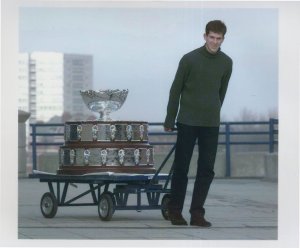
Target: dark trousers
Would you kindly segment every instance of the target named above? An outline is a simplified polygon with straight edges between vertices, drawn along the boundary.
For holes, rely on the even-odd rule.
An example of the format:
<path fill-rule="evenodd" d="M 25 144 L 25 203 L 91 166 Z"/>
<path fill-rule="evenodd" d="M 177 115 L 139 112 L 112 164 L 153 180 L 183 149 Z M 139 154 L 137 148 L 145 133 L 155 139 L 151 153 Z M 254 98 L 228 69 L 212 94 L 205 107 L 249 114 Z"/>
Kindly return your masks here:
<path fill-rule="evenodd" d="M 171 184 L 171 198 L 169 204 L 169 211 L 182 211 L 187 188 L 189 167 L 196 140 L 198 141 L 198 151 L 199 155 L 197 165 L 197 172 L 195 181 L 190 209 L 191 215 L 196 214 L 205 214 L 204 204 L 212 181 L 214 177 L 214 166 L 218 143 L 219 127 L 208 127 L 190 126 L 179 123 L 177 123 L 177 138 L 174 162 L 173 167 L 174 169 Z"/>

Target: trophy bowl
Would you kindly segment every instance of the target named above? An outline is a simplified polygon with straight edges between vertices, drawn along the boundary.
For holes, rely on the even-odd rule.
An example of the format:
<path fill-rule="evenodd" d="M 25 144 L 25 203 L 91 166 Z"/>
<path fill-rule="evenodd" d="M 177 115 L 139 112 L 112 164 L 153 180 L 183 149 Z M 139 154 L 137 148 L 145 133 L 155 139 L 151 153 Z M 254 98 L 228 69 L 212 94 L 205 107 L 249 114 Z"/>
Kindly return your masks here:
<path fill-rule="evenodd" d="M 98 112 L 100 115 L 98 119 L 96 120 L 105 121 L 109 121 L 111 120 L 110 115 L 110 113 L 116 111 L 121 108 L 127 97 L 128 93 L 128 89 L 121 90 L 115 89 L 117 90 L 101 90 L 97 91 L 91 90 L 81 90 L 80 93 L 84 102 L 91 111 Z"/>

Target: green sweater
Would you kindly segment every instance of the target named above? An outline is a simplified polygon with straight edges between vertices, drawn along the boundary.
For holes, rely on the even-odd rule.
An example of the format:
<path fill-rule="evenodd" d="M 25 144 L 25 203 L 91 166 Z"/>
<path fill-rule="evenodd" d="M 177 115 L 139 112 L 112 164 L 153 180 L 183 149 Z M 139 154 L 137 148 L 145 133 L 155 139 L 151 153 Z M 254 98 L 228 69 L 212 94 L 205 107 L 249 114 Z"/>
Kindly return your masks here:
<path fill-rule="evenodd" d="M 176 116 L 179 123 L 194 126 L 200 126 L 215 127 L 220 125 L 220 110 L 224 100 L 232 70 L 232 59 L 220 50 L 215 55 L 208 52 L 205 46 L 203 46 L 184 55 L 180 61 L 173 83 L 170 90 L 169 100 L 167 108 L 167 115 L 165 121 L 164 126 L 168 128 L 174 128 Z"/>

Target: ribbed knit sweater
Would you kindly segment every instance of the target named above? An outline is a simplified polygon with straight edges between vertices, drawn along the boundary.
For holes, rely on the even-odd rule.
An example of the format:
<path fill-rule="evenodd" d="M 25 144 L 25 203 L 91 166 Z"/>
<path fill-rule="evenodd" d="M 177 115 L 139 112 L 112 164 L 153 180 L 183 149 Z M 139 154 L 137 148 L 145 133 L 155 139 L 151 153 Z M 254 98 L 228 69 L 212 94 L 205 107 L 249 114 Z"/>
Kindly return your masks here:
<path fill-rule="evenodd" d="M 204 45 L 203 46 L 184 55 L 181 59 L 172 85 L 170 90 L 169 101 L 167 107 L 167 113 L 164 126 L 168 128 L 174 128 L 176 116 L 179 123 L 194 126 L 200 126 L 215 127 L 220 125 L 220 110 L 224 100 L 232 70 L 232 59 L 220 50 L 214 54 L 209 53 Z"/>

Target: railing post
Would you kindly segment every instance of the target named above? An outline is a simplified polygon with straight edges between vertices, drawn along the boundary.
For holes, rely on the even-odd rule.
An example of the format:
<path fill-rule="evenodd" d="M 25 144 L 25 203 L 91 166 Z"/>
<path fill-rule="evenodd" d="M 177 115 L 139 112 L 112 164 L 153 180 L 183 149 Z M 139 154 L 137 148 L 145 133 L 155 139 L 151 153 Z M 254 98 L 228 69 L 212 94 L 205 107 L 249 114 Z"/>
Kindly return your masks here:
<path fill-rule="evenodd" d="M 274 120 L 272 117 L 269 121 L 269 152 L 272 153 L 274 152 Z"/>
<path fill-rule="evenodd" d="M 32 130 L 32 170 L 36 170 L 37 169 L 36 152 L 36 126 L 35 124 L 31 124 Z"/>
<path fill-rule="evenodd" d="M 230 149 L 230 123 L 226 122 L 225 127 L 226 143 L 226 175 L 224 176 L 229 177 L 231 176 L 231 166 Z"/>

